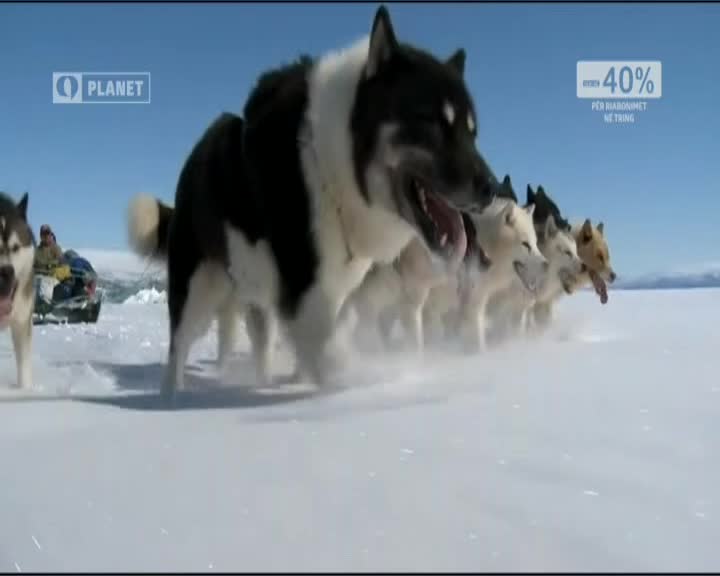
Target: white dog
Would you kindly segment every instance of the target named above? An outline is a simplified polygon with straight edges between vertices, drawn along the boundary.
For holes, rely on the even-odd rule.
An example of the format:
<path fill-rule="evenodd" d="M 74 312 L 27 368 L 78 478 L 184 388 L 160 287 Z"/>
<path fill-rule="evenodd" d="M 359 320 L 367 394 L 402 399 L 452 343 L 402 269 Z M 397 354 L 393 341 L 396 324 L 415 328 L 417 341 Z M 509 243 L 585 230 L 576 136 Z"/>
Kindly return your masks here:
<path fill-rule="evenodd" d="M 492 264 L 484 270 L 472 261 L 459 276 L 458 280 L 432 290 L 427 302 L 425 318 L 428 323 L 428 329 L 435 333 L 445 317 L 455 311 L 461 336 L 468 348 L 482 351 L 486 350 L 486 309 L 489 298 L 494 294 L 508 288 L 516 278 L 527 292 L 534 294 L 544 282 L 549 266 L 547 261 L 537 247 L 537 238 L 532 219 L 534 204 L 524 209 L 511 199 L 499 197 L 481 214 L 470 214 L 476 233 L 475 242 L 483 248 Z"/>

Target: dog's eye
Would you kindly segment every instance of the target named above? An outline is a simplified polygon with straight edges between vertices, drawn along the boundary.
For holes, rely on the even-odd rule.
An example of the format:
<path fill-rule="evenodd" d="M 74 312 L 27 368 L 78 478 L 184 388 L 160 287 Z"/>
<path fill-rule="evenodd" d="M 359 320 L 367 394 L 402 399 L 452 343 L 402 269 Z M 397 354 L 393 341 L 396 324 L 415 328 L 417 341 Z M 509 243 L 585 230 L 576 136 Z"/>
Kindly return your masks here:
<path fill-rule="evenodd" d="M 531 252 L 531 247 L 529 243 L 530 242 L 525 241 L 521 244 L 528 250 L 526 251 Z"/>
<path fill-rule="evenodd" d="M 569 250 L 565 250 L 565 254 L 568 258 L 572 258 L 572 252 Z"/>
<path fill-rule="evenodd" d="M 20 248 L 19 244 L 13 244 L 11 247 L 11 249 L 12 253 L 16 253 L 19 252 Z"/>
<path fill-rule="evenodd" d="M 601 264 L 602 263 L 603 263 L 605 259 L 603 254 L 602 253 L 598 253 L 597 257 Z"/>

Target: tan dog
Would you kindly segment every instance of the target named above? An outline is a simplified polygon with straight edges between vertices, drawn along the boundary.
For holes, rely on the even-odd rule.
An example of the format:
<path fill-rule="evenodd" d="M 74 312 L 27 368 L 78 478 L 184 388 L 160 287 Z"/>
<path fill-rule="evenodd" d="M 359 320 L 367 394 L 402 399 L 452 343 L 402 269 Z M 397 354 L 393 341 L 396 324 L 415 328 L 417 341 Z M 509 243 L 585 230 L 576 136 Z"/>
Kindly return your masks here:
<path fill-rule="evenodd" d="M 604 233 L 604 223 L 600 222 L 597 227 L 593 227 L 590 219 L 586 219 L 582 225 L 573 226 L 572 232 L 576 240 L 578 255 L 585 266 L 586 271 L 580 275 L 574 289 L 576 290 L 585 286 L 592 284 L 602 303 L 606 304 L 608 300 L 607 287 L 606 283 L 612 284 L 616 279 L 616 274 L 612 268 L 610 261 L 610 253 Z"/>

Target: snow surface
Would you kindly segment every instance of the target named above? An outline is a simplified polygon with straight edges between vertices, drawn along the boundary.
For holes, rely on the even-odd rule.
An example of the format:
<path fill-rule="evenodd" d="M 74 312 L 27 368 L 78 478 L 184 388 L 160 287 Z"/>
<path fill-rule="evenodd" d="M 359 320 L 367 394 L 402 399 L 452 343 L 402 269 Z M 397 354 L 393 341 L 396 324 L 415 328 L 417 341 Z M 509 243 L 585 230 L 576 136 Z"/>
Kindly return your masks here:
<path fill-rule="evenodd" d="M 156 397 L 168 347 L 166 305 L 105 304 L 97 325 L 35 327 L 34 353 L 36 393 L 21 396 L 4 389 L 16 378 L 9 334 L 0 334 L 0 571 L 411 570 L 481 570 L 586 571 L 719 570 L 720 504 L 720 379 L 718 373 L 720 290 L 610 292 L 610 303 L 603 308 L 591 293 L 564 300 L 551 332 L 539 341 L 513 343 L 477 358 L 448 353 L 419 360 L 399 354 L 383 358 L 353 358 L 347 368 L 347 390 L 319 395 L 306 385 L 254 389 L 244 331 L 232 367 L 218 379 L 214 366 L 216 334 L 213 329 L 192 352 L 188 391 L 180 395 L 176 410 L 165 410 Z M 281 370 L 289 370 L 289 355 L 281 348 Z"/>
<path fill-rule="evenodd" d="M 154 287 L 143 289 L 125 299 L 123 303 L 126 304 L 160 304 L 167 303 L 167 293 L 163 290 L 159 291 Z"/>

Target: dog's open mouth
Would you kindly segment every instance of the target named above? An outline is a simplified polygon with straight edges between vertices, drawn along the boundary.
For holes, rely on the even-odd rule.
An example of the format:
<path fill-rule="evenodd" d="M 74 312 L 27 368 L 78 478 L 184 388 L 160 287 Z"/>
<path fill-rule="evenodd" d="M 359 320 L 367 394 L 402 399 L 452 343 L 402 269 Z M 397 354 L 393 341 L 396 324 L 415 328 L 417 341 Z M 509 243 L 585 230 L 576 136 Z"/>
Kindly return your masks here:
<path fill-rule="evenodd" d="M 606 283 L 596 271 L 589 269 L 588 273 L 591 280 L 596 293 L 599 297 L 602 304 L 606 304 L 608 301 L 608 292 Z"/>
<path fill-rule="evenodd" d="M 13 308 L 14 297 L 17 289 L 17 283 L 14 283 L 12 288 L 9 294 L 0 297 L 0 323 L 8 319 L 12 312 Z"/>
<path fill-rule="evenodd" d="M 468 213 L 462 212 L 461 214 L 466 235 L 467 241 L 467 248 L 464 259 L 465 264 L 475 264 L 479 265 L 480 270 L 488 270 L 492 264 L 492 261 L 481 245 L 477 242 L 477 232 L 474 224 Z"/>
<path fill-rule="evenodd" d="M 464 258 L 468 244 L 462 217 L 459 211 L 452 208 L 437 194 L 431 191 L 429 187 L 420 178 L 412 177 L 409 181 L 409 187 L 408 194 L 410 202 L 414 206 L 421 230 L 430 249 L 454 263 L 459 263 Z"/>
<path fill-rule="evenodd" d="M 528 270 L 526 265 L 519 261 L 514 261 L 513 266 L 516 273 L 526 290 L 532 294 L 535 294 L 538 288 L 536 280 L 529 277 Z"/>

